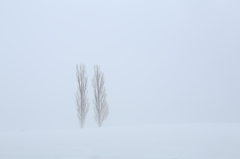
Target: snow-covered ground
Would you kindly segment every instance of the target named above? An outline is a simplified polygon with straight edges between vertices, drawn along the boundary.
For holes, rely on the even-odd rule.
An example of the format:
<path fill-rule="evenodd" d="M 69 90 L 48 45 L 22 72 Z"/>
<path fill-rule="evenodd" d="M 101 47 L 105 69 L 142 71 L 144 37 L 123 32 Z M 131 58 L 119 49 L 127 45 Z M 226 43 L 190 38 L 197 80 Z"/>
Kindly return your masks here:
<path fill-rule="evenodd" d="M 160 125 L 136 126 L 93 128 L 88 128 L 72 130 L 19 132 L 4 133 L 0 133 L 0 159 L 83 159 L 240 159 L 240 124 L 164 124 Z"/>

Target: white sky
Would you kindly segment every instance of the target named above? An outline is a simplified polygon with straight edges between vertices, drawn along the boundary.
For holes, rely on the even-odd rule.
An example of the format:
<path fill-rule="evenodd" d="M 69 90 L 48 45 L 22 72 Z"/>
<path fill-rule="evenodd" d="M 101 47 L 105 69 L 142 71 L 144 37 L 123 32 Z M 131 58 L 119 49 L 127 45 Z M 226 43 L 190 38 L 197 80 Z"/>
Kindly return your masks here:
<path fill-rule="evenodd" d="M 89 100 L 92 101 L 92 88 L 91 81 L 93 73 L 93 66 L 99 63 L 101 70 L 105 73 L 106 87 L 110 109 L 110 113 L 103 126 L 142 124 L 175 123 L 191 123 L 240 122 L 240 6 L 240 1 L 236 0 L 174 1 L 144 0 L 98 0 L 80 1 L 44 0 L 38 1 L 26 0 L 20 1 L 0 0 L 0 71 L 1 75 L 0 86 L 0 131 L 77 128 L 79 125 L 76 113 L 75 97 L 76 85 L 75 68 L 76 64 L 84 63 L 87 68 L 89 79 Z M 86 127 L 98 127 L 93 118 L 92 102 L 86 122 Z"/>

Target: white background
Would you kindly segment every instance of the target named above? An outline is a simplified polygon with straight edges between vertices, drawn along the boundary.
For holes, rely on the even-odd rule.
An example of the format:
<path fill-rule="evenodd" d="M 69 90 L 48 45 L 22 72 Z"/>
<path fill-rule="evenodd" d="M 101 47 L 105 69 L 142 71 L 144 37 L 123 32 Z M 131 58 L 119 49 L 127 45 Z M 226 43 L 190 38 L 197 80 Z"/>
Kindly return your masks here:
<path fill-rule="evenodd" d="M 18 1 L 0 0 L 0 131 L 11 131 L 79 128 L 74 95 L 76 90 L 75 65 L 83 63 L 87 66 L 89 81 L 89 99 L 91 106 L 86 122 L 86 127 L 98 127 L 93 118 L 92 99 L 92 88 L 91 81 L 93 73 L 93 66 L 98 63 L 105 74 L 107 97 L 110 108 L 110 113 L 103 126 L 152 124 L 167 123 L 235 123 L 240 122 L 240 28 L 240 2 L 236 0 L 185 1 L 131 0 L 93 0 L 85 1 L 77 0 L 65 1 L 61 0 L 51 1 L 47 0 L 35 1 Z"/>

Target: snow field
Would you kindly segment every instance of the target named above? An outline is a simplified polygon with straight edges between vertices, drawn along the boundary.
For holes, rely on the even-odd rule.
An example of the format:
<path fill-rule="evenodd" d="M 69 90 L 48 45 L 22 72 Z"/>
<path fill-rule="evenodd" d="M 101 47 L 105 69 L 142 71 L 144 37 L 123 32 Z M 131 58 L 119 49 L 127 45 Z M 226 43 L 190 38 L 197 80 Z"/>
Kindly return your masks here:
<path fill-rule="evenodd" d="M 161 125 L 129 126 L 94 128 L 90 128 L 67 130 L 43 131 L 13 132 L 9 133 L 5 132 L 0 133 L 0 159 L 240 159 L 240 124 L 163 124 Z"/>

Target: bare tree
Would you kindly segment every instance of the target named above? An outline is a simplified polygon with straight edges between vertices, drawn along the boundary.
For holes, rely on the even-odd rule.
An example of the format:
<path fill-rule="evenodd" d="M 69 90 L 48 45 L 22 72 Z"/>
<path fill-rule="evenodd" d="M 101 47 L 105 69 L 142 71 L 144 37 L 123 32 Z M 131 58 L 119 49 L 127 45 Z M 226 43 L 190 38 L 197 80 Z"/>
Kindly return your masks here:
<path fill-rule="evenodd" d="M 83 64 L 82 63 L 79 67 L 77 64 L 76 69 L 76 75 L 78 84 L 77 89 L 77 91 L 75 95 L 76 97 L 77 113 L 79 120 L 81 128 L 83 128 L 85 123 L 87 112 L 88 114 L 89 104 L 87 96 L 87 81 L 88 79 L 86 75 L 85 65 Z"/>
<path fill-rule="evenodd" d="M 107 96 L 104 84 L 105 84 L 104 75 L 100 70 L 100 67 L 97 65 L 95 65 L 94 68 L 94 76 L 92 80 L 92 83 L 94 91 L 94 97 L 93 101 L 94 107 L 95 116 L 94 117 L 99 127 L 101 127 L 103 122 L 107 117 L 109 112 L 109 108 L 106 99 Z"/>

